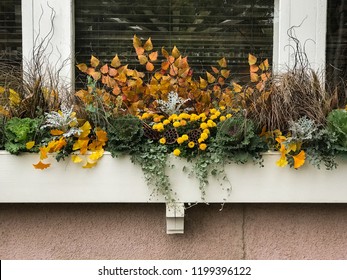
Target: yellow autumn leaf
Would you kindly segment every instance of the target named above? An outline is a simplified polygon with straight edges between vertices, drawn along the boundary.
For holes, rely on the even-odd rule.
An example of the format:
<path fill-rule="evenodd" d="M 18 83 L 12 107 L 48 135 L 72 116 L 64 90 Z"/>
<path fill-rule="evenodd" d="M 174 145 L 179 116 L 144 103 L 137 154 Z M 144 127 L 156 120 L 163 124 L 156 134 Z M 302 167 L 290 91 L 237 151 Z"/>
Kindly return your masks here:
<path fill-rule="evenodd" d="M 205 89 L 206 88 L 208 84 L 206 80 L 200 77 L 200 84 L 199 84 L 201 89 Z"/>
<path fill-rule="evenodd" d="M 79 136 L 79 138 L 83 138 L 87 137 L 90 133 L 91 127 L 90 123 L 87 121 L 82 125 L 84 126 L 80 127 L 81 131 L 82 131 Z"/>
<path fill-rule="evenodd" d="M 242 90 L 242 86 L 234 82 L 232 84 L 235 92 L 238 93 L 240 93 Z"/>
<path fill-rule="evenodd" d="M 40 160 L 37 164 L 33 164 L 33 165 L 35 169 L 39 169 L 42 170 L 47 168 L 51 165 L 50 163 L 46 164 L 41 161 Z"/>
<path fill-rule="evenodd" d="M 40 159 L 42 160 L 47 158 L 48 157 L 47 154 L 49 150 L 49 148 L 47 147 L 41 147 L 39 148 L 40 152 Z"/>
<path fill-rule="evenodd" d="M 20 104 L 21 100 L 20 96 L 19 95 L 15 90 L 11 89 L 9 89 L 10 94 L 9 96 L 10 104 L 11 106 L 15 106 L 19 104 Z"/>
<path fill-rule="evenodd" d="M 162 47 L 161 51 L 163 56 L 166 58 L 170 57 L 169 56 L 169 53 Z"/>
<path fill-rule="evenodd" d="M 86 168 L 90 168 L 94 167 L 97 163 L 98 162 L 94 162 L 92 163 L 88 162 L 83 166 L 81 167 Z"/>
<path fill-rule="evenodd" d="M 259 66 L 259 68 L 263 71 L 265 71 L 269 69 L 269 64 L 268 59 L 264 60 Z"/>
<path fill-rule="evenodd" d="M 256 73 L 250 73 L 251 82 L 255 82 L 259 81 L 259 75 Z"/>
<path fill-rule="evenodd" d="M 300 153 L 294 156 L 293 155 L 294 163 L 294 168 L 296 169 L 300 167 L 305 163 L 306 155 L 304 151 L 302 150 L 301 149 Z"/>
<path fill-rule="evenodd" d="M 249 65 L 253 65 L 257 62 L 257 58 L 251 54 L 250 55 L 249 53 L 248 58 Z"/>
<path fill-rule="evenodd" d="M 26 149 L 29 150 L 33 148 L 35 144 L 35 141 L 30 141 L 26 143 Z"/>
<path fill-rule="evenodd" d="M 3 94 L 5 92 L 5 88 L 1 86 L 0 87 L 0 94 Z"/>
<path fill-rule="evenodd" d="M 119 59 L 117 54 L 112 60 L 111 62 L 111 66 L 115 68 L 118 68 L 121 64 L 120 60 Z"/>
<path fill-rule="evenodd" d="M 223 68 L 227 67 L 227 62 L 224 56 L 222 59 L 218 60 L 218 65 L 219 63 L 220 67 L 224 67 Z"/>
<path fill-rule="evenodd" d="M 9 111 L 2 106 L 0 104 L 0 115 L 2 115 L 8 117 L 10 115 Z"/>
<path fill-rule="evenodd" d="M 151 37 L 150 36 L 146 42 L 145 42 L 144 46 L 143 46 L 146 51 L 151 51 L 153 49 L 153 45 L 151 41 Z"/>
<path fill-rule="evenodd" d="M 289 143 L 287 149 L 289 153 L 291 151 L 296 152 L 297 150 L 297 144 L 295 143 Z"/>
<path fill-rule="evenodd" d="M 107 132 L 103 130 L 99 129 L 100 130 L 96 130 L 96 133 L 95 131 L 97 138 L 97 140 L 104 143 L 108 141 Z"/>
<path fill-rule="evenodd" d="M 92 55 L 91 57 L 90 64 L 93 68 L 94 66 L 94 68 L 98 66 L 100 62 L 97 58 Z"/>
<path fill-rule="evenodd" d="M 180 57 L 180 53 L 176 46 L 175 45 L 172 51 L 172 55 L 175 59 L 176 58 Z"/>
<path fill-rule="evenodd" d="M 216 79 L 213 75 L 206 71 L 206 72 L 208 83 L 214 83 Z"/>
<path fill-rule="evenodd" d="M 83 159 L 78 155 L 72 155 L 71 158 L 74 163 L 79 163 L 83 161 Z"/>
<path fill-rule="evenodd" d="M 142 65 L 146 64 L 148 60 L 146 56 L 144 55 L 138 55 L 138 58 L 141 65 Z"/>
<path fill-rule="evenodd" d="M 81 72 L 86 73 L 88 68 L 86 64 L 84 63 L 80 63 L 82 64 L 77 64 L 76 66 Z"/>
<path fill-rule="evenodd" d="M 285 155 L 282 155 L 280 159 L 276 162 L 276 165 L 280 167 L 285 167 L 288 163 L 288 162 Z"/>
<path fill-rule="evenodd" d="M 142 43 L 140 39 L 135 35 L 134 34 L 133 40 L 133 44 L 134 48 L 137 48 L 142 46 Z"/>
<path fill-rule="evenodd" d="M 50 131 L 50 134 L 54 136 L 58 136 L 63 134 L 64 132 L 64 131 L 56 129 L 54 129 Z"/>
<path fill-rule="evenodd" d="M 104 152 L 104 151 L 105 150 L 101 149 L 99 150 L 98 150 L 92 153 L 88 158 L 89 160 L 93 162 L 96 161 L 103 156 Z"/>

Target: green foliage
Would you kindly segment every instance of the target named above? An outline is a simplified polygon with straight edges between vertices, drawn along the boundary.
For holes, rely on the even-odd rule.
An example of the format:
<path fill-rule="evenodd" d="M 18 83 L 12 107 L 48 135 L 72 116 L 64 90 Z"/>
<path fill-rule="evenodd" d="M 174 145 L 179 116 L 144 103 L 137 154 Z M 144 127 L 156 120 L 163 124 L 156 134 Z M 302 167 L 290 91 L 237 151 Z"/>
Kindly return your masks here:
<path fill-rule="evenodd" d="M 40 119 L 35 119 L 25 118 L 21 119 L 16 117 L 7 121 L 5 128 L 5 136 L 6 138 L 5 149 L 9 152 L 13 154 L 17 154 L 20 152 L 27 151 L 26 147 L 26 143 L 30 141 L 34 141 L 37 137 L 40 132 L 39 130 L 42 120 Z"/>
<path fill-rule="evenodd" d="M 247 160 L 247 154 L 257 158 L 260 152 L 266 151 L 267 149 L 265 142 L 255 132 L 255 127 L 253 121 L 242 116 L 236 116 L 231 118 L 230 118 L 219 124 L 217 128 L 216 143 L 219 148 L 226 156 L 236 162 L 243 162 Z"/>
<path fill-rule="evenodd" d="M 149 140 L 143 145 L 141 145 L 140 149 L 135 153 L 131 157 L 133 163 L 138 164 L 141 166 L 143 173 L 148 185 L 154 188 L 156 192 L 162 194 L 168 202 L 173 202 L 174 200 L 168 175 L 166 174 L 168 153 L 167 146 L 163 145 L 158 145 Z"/>
<path fill-rule="evenodd" d="M 114 155 L 125 153 L 129 153 L 131 154 L 137 151 L 140 147 L 140 143 L 143 139 L 143 134 L 144 134 L 141 120 L 139 118 L 132 115 L 126 115 L 115 118 L 109 122 L 108 131 L 108 138 L 107 149 Z"/>
<path fill-rule="evenodd" d="M 347 110 L 338 109 L 330 112 L 327 118 L 328 130 L 329 130 L 331 134 L 335 134 L 337 138 L 335 148 L 340 151 L 347 151 Z"/>

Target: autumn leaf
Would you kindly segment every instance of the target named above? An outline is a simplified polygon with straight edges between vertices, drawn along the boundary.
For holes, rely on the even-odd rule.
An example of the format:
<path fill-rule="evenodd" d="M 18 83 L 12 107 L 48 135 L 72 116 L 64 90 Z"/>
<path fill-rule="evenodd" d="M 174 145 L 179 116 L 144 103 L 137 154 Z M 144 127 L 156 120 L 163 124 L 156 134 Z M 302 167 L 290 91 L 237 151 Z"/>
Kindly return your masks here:
<path fill-rule="evenodd" d="M 50 131 L 50 134 L 54 136 L 58 136 L 63 134 L 64 132 L 64 131 L 56 129 L 54 129 Z"/>
<path fill-rule="evenodd" d="M 201 89 L 205 89 L 206 88 L 208 84 L 206 80 L 200 77 L 200 81 L 199 85 Z"/>
<path fill-rule="evenodd" d="M 140 47 L 136 47 L 135 50 L 137 55 L 140 56 L 138 55 L 143 55 L 145 51 L 144 48 Z"/>
<path fill-rule="evenodd" d="M 169 53 L 162 47 L 161 51 L 163 56 L 166 58 L 170 57 L 169 56 Z"/>
<path fill-rule="evenodd" d="M 0 86 L 0 94 L 3 94 L 4 93 L 6 89 L 4 87 Z"/>
<path fill-rule="evenodd" d="M 41 147 L 39 148 L 40 152 L 40 159 L 42 160 L 47 158 L 48 157 L 47 154 L 49 150 L 49 148 L 47 147 Z"/>
<path fill-rule="evenodd" d="M 135 35 L 134 34 L 133 41 L 133 45 L 135 49 L 142 46 L 142 43 L 140 39 Z"/>
<path fill-rule="evenodd" d="M 97 163 L 98 162 L 94 162 L 92 163 L 88 162 L 83 166 L 81 167 L 86 168 L 90 168 L 94 167 Z"/>
<path fill-rule="evenodd" d="M 141 65 L 142 65 L 146 64 L 148 60 L 146 56 L 144 55 L 138 55 L 138 58 Z"/>
<path fill-rule="evenodd" d="M 81 72 L 86 73 L 88 68 L 86 64 L 84 63 L 82 63 L 75 66 L 81 71 Z"/>
<path fill-rule="evenodd" d="M 21 99 L 19 95 L 15 90 L 11 89 L 9 89 L 9 93 L 10 93 L 9 97 L 10 103 L 11 106 L 15 106 L 19 104 L 21 101 Z"/>
<path fill-rule="evenodd" d="M 153 52 L 149 54 L 149 58 L 151 62 L 152 60 L 152 62 L 157 60 L 158 54 L 157 50 L 156 52 Z"/>
<path fill-rule="evenodd" d="M 100 72 L 103 74 L 107 74 L 109 70 L 109 68 L 107 64 L 106 64 L 100 68 Z"/>
<path fill-rule="evenodd" d="M 146 66 L 146 70 L 151 72 L 152 71 L 154 70 L 154 66 L 151 62 L 147 62 Z"/>
<path fill-rule="evenodd" d="M 269 69 L 269 64 L 268 59 L 264 60 L 259 66 L 259 68 L 263 71 L 265 71 Z"/>
<path fill-rule="evenodd" d="M 255 65 L 250 65 L 250 72 L 253 73 L 257 72 L 259 69 L 259 67 Z"/>
<path fill-rule="evenodd" d="M 212 71 L 216 74 L 220 73 L 219 72 L 219 70 L 215 67 L 211 66 Z"/>
<path fill-rule="evenodd" d="M 285 167 L 288 163 L 288 162 L 285 155 L 282 155 L 280 159 L 276 162 L 276 165 L 280 167 Z"/>
<path fill-rule="evenodd" d="M 90 64 L 93 68 L 94 66 L 94 68 L 98 66 L 100 62 L 97 58 L 92 55 L 91 57 Z"/>
<path fill-rule="evenodd" d="M 213 75 L 206 71 L 206 72 L 208 83 L 210 83 L 210 84 L 215 82 L 216 79 Z"/>
<path fill-rule="evenodd" d="M 223 69 L 222 71 L 221 69 L 221 74 L 226 80 L 228 78 L 230 74 L 230 70 Z"/>
<path fill-rule="evenodd" d="M 119 95 L 121 91 L 118 85 L 114 86 L 116 87 L 113 87 L 112 93 L 115 95 Z"/>
<path fill-rule="evenodd" d="M 180 53 L 176 46 L 175 45 L 172 51 L 172 55 L 175 59 L 176 58 L 180 57 Z"/>
<path fill-rule="evenodd" d="M 224 67 L 223 68 L 227 67 L 227 62 L 224 56 L 222 59 L 218 60 L 218 65 L 219 63 L 220 67 Z"/>
<path fill-rule="evenodd" d="M 82 125 L 84 126 L 80 127 L 81 131 L 82 131 L 79 136 L 79 138 L 83 138 L 87 137 L 90 133 L 91 127 L 90 123 L 87 121 Z"/>
<path fill-rule="evenodd" d="M 151 51 L 153 49 L 153 45 L 151 41 L 151 37 L 149 37 L 149 39 L 145 42 L 144 46 L 143 46 L 146 51 Z"/>
<path fill-rule="evenodd" d="M 117 70 L 113 68 L 109 68 L 109 73 L 108 71 L 109 76 L 113 77 L 117 75 L 118 73 L 118 71 Z"/>
<path fill-rule="evenodd" d="M 10 115 L 9 111 L 2 106 L 0 104 L 0 115 L 2 115 L 8 117 Z"/>
<path fill-rule="evenodd" d="M 293 155 L 294 163 L 294 168 L 296 169 L 302 166 L 305 162 L 306 155 L 304 151 L 302 150 L 301 149 L 300 153 L 294 156 Z"/>
<path fill-rule="evenodd" d="M 108 141 L 107 132 L 103 130 L 99 129 L 97 131 L 96 129 L 96 133 L 95 131 L 97 138 L 97 140 L 103 143 L 106 143 Z"/>
<path fill-rule="evenodd" d="M 78 155 L 72 155 L 71 158 L 74 163 L 79 163 L 83 161 L 83 159 Z"/>
<path fill-rule="evenodd" d="M 105 150 L 102 149 L 98 150 L 94 152 L 88 157 L 91 162 L 92 160 L 92 162 L 96 161 L 103 156 L 104 152 L 104 151 Z"/>
<path fill-rule="evenodd" d="M 47 168 L 50 167 L 51 164 L 50 163 L 46 164 L 41 161 L 40 160 L 37 164 L 33 164 L 33 165 L 35 169 L 39 169 L 42 170 Z"/>
<path fill-rule="evenodd" d="M 118 57 L 118 55 L 117 55 L 112 59 L 111 63 L 111 66 L 115 68 L 119 68 L 117 67 L 121 66 L 121 63 Z"/>
<path fill-rule="evenodd" d="M 242 86 L 234 82 L 232 83 L 234 90 L 234 92 L 239 93 L 242 91 Z"/>
<path fill-rule="evenodd" d="M 248 59 L 249 65 L 253 65 L 257 62 L 257 58 L 251 54 L 249 54 Z"/>
<path fill-rule="evenodd" d="M 29 150 L 33 148 L 35 144 L 35 141 L 29 141 L 31 142 L 27 142 L 26 145 L 26 149 Z"/>
<path fill-rule="evenodd" d="M 257 82 L 259 79 L 259 75 L 256 73 L 250 73 L 250 76 L 251 82 Z"/>
<path fill-rule="evenodd" d="M 164 61 L 163 63 L 162 61 L 161 67 L 163 71 L 164 69 L 164 71 L 168 70 L 169 66 L 170 68 L 170 63 L 168 61 Z"/>

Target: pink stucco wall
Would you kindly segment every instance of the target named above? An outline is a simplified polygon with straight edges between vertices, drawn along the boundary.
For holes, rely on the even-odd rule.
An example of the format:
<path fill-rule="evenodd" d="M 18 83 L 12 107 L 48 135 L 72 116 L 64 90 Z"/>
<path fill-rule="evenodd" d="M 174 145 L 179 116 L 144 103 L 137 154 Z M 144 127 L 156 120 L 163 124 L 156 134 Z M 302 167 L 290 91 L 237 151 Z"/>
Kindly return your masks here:
<path fill-rule="evenodd" d="M 165 230 L 165 206 L 161 204 L 0 204 L 0 259 L 347 259 L 347 205 L 343 204 L 226 204 L 221 212 L 220 205 L 198 205 L 186 211 L 185 235 L 166 235 Z"/>

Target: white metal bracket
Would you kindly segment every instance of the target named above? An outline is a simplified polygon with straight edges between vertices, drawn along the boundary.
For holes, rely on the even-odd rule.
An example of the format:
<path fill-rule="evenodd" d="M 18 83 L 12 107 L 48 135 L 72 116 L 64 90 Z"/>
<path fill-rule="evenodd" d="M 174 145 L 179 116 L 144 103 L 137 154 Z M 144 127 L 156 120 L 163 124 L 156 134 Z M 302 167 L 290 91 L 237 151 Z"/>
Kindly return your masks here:
<path fill-rule="evenodd" d="M 184 203 L 167 203 L 166 206 L 166 212 L 167 230 L 167 234 L 183 234 L 184 232 L 184 220 L 185 210 Z"/>

